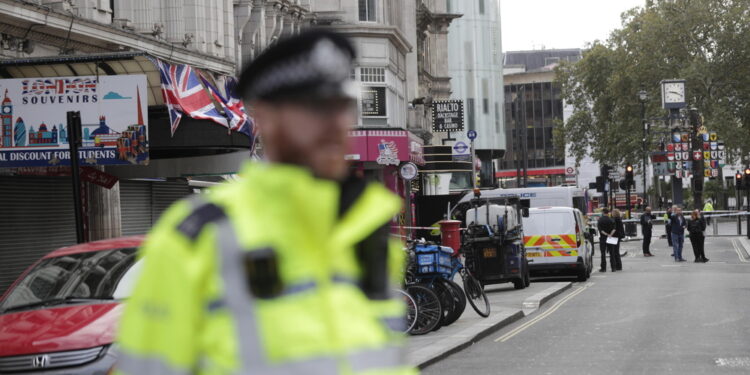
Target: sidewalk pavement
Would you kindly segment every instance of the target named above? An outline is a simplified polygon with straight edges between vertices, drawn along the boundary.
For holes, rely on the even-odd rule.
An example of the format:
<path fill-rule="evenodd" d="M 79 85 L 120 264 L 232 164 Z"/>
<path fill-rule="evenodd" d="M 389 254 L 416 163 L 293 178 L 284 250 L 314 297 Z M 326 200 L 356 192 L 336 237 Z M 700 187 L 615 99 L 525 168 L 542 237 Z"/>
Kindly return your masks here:
<path fill-rule="evenodd" d="M 421 336 L 410 336 L 407 348 L 407 358 L 410 364 L 423 368 L 467 347 L 487 336 L 538 310 L 540 306 L 572 286 L 572 282 L 558 282 L 532 281 L 530 286 L 522 290 L 515 290 L 510 283 L 495 285 L 489 285 L 485 287 L 491 306 L 491 312 L 489 317 L 485 318 L 480 317 L 468 303 L 464 312 L 460 318 L 451 325 Z"/>

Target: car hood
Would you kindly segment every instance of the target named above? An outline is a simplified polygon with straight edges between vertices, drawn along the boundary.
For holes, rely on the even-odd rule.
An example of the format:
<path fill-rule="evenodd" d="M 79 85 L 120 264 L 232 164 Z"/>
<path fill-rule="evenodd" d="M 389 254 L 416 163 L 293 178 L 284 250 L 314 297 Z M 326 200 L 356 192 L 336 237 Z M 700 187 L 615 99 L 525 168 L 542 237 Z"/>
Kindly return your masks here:
<path fill-rule="evenodd" d="M 122 304 L 115 302 L 100 304 L 79 304 L 16 312 L 0 315 L 0 357 L 48 352 L 63 351 L 81 349 L 110 344 L 114 341 L 116 324 L 121 314 Z"/>

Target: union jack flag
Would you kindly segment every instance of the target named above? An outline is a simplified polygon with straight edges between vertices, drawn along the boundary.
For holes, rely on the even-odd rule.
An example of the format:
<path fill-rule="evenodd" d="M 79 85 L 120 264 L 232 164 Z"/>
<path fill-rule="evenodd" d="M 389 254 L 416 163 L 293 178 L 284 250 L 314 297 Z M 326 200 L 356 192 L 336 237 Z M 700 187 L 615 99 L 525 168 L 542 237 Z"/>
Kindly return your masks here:
<path fill-rule="evenodd" d="M 251 137 L 255 137 L 256 133 L 256 128 L 251 117 L 247 113 L 243 103 L 237 92 L 237 79 L 234 77 L 226 77 L 225 84 L 225 90 L 227 97 L 226 106 L 239 117 L 242 119 L 239 123 L 237 131 L 244 133 Z"/>
<path fill-rule="evenodd" d="M 254 135 L 252 130 L 253 126 L 251 118 L 247 115 L 242 102 L 235 93 L 236 79 L 229 76 L 225 77 L 225 87 L 226 97 L 201 73 L 200 77 L 206 87 L 216 102 L 220 103 L 223 109 L 231 130 L 245 134 L 252 139 Z"/>
<path fill-rule="evenodd" d="M 171 134 L 175 132 L 183 114 L 198 119 L 205 119 L 213 121 L 225 127 L 229 127 L 226 117 L 219 112 L 201 83 L 197 73 L 188 65 L 178 64 L 170 64 L 155 58 L 155 63 L 159 67 L 163 97 L 170 116 Z"/>

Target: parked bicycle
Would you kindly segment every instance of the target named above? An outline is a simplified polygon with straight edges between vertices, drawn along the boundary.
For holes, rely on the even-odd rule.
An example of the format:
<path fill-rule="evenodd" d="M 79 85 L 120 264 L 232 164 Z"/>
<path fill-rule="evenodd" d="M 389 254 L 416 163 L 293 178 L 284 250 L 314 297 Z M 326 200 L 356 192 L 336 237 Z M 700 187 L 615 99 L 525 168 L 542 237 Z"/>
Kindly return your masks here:
<path fill-rule="evenodd" d="M 425 286 L 433 290 L 438 295 L 442 308 L 439 324 L 432 329 L 437 330 L 442 326 L 451 324 L 459 318 L 465 309 L 467 299 L 477 313 L 483 317 L 489 316 L 490 310 L 489 300 L 479 282 L 463 264 L 459 256 L 455 254 L 452 249 L 424 242 L 411 242 L 409 248 L 410 252 L 409 283 Z M 457 273 L 462 278 L 463 289 L 453 281 Z"/>

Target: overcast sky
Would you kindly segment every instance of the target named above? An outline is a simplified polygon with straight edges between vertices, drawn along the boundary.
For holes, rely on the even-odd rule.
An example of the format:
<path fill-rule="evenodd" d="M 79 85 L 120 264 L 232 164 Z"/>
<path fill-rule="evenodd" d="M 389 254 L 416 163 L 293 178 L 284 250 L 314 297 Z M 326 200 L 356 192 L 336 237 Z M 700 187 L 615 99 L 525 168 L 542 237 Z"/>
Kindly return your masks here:
<path fill-rule="evenodd" d="M 620 14 L 624 11 L 644 4 L 646 0 L 500 0 L 501 8 L 502 36 L 503 51 L 563 48 L 583 48 L 587 42 L 592 42 L 597 39 L 604 40 L 608 37 L 610 31 L 620 26 Z"/>

